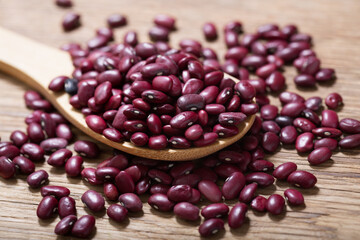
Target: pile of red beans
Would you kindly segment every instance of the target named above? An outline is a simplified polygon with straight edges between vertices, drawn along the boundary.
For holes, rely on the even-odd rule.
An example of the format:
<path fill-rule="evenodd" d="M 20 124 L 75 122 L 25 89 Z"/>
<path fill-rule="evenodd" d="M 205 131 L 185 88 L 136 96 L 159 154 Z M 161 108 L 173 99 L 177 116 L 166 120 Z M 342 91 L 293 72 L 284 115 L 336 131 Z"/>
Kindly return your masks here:
<path fill-rule="evenodd" d="M 91 129 L 114 141 L 130 140 L 135 145 L 153 148 L 203 146 L 221 137 L 225 137 L 236 133 L 232 129 L 248 115 L 259 113 L 250 131 L 238 142 L 212 155 L 195 161 L 177 162 L 164 162 L 134 156 L 114 150 L 113 156 L 99 163 L 97 168 L 83 167 L 85 159 L 98 157 L 100 150 L 95 142 L 80 140 L 74 142 L 75 155 L 66 147 L 75 140 L 69 123 L 55 111 L 49 102 L 33 91 L 27 91 L 24 96 L 26 106 L 34 110 L 25 120 L 28 127 L 25 132 L 17 130 L 12 133 L 9 142 L 0 142 L 0 177 L 11 178 L 17 175 L 28 175 L 27 182 L 31 188 L 41 188 L 42 199 L 37 208 L 37 214 L 40 219 L 49 219 L 59 214 L 60 220 L 55 229 L 56 234 L 87 238 L 93 235 L 96 220 L 91 214 L 77 218 L 75 199 L 70 196 L 70 191 L 67 187 L 47 185 L 49 174 L 43 170 L 35 170 L 34 162 L 46 161 L 55 168 L 64 168 L 68 177 L 75 178 L 80 177 L 91 185 L 103 185 L 103 194 L 89 189 L 81 196 L 81 200 L 91 213 L 105 210 L 105 199 L 111 204 L 106 210 L 108 217 L 117 222 L 123 222 L 131 212 L 142 212 L 143 204 L 139 196 L 148 196 L 148 204 L 157 211 L 172 212 L 179 218 L 189 221 L 196 221 L 202 216 L 204 220 L 199 227 L 200 236 L 210 236 L 224 229 L 225 217 L 230 228 L 240 228 L 246 220 L 246 214 L 250 206 L 255 211 L 278 215 L 285 212 L 285 200 L 291 205 L 304 205 L 304 198 L 300 190 L 314 187 L 318 179 L 311 173 L 298 169 L 295 163 L 287 162 L 275 167 L 270 161 L 265 160 L 265 153 L 273 153 L 283 146 L 293 144 L 299 153 L 309 153 L 308 160 L 311 165 L 322 164 L 330 159 L 334 150 L 360 147 L 360 121 L 347 118 L 340 121 L 335 111 L 342 102 L 341 96 L 335 92 L 325 98 L 326 111 L 319 96 L 306 99 L 295 93 L 281 91 L 285 85 L 285 79 L 281 72 L 282 65 L 292 63 L 300 73 L 294 80 L 299 87 L 311 87 L 318 82 L 334 80 L 334 70 L 321 68 L 319 60 L 311 49 L 311 36 L 297 32 L 297 28 L 291 25 L 280 29 L 277 25 L 270 24 L 259 27 L 255 34 L 246 34 L 238 41 L 242 28 L 241 22 L 231 22 L 225 26 L 225 40 L 228 50 L 225 56 L 225 63 L 220 64 L 215 51 L 193 40 L 185 40 L 180 43 L 180 50 L 173 50 L 165 41 L 169 38 L 162 36 L 174 30 L 175 19 L 162 15 L 154 20 L 155 26 L 149 34 L 154 43 L 138 43 L 135 31 L 127 33 L 122 44 L 108 43 L 113 40 L 112 28 L 98 29 L 96 37 L 89 41 L 85 50 L 77 44 L 69 44 L 62 47 L 71 54 L 75 68 L 72 78 L 62 76 L 54 79 L 48 87 L 54 91 L 65 91 L 72 95 L 71 104 L 86 115 L 86 121 Z M 283 195 L 273 194 L 267 198 L 257 194 L 258 188 L 265 188 L 274 184 L 275 179 L 296 187 L 285 190 Z M 214 24 L 208 22 L 204 28 L 205 39 L 212 40 L 217 38 L 217 30 Z M 282 109 L 272 105 L 265 94 L 278 91 Z M 237 84 L 223 76 L 223 71 L 242 80 Z M 240 200 L 230 209 L 224 200 Z M 124 24 L 124 20 L 112 16 L 113 22 Z M 209 204 L 201 209 L 197 206 L 201 200 Z M 259 78 L 249 80 L 250 71 Z M 183 114 L 180 120 L 175 120 L 179 114 Z M 182 99 L 191 94 L 190 99 Z M 250 101 L 255 97 L 256 104 Z"/>

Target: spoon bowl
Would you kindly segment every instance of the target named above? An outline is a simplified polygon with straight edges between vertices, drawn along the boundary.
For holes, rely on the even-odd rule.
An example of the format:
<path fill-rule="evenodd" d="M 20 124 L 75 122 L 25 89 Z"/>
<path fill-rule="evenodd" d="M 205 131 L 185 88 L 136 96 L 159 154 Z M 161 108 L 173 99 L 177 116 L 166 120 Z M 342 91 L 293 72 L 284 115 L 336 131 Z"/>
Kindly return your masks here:
<path fill-rule="evenodd" d="M 54 77 L 62 75 L 70 75 L 73 70 L 73 66 L 68 53 L 33 41 L 10 31 L 0 28 L 0 44 L 1 48 L 0 61 L 0 70 L 19 79 L 38 91 L 72 124 L 77 128 L 94 139 L 112 147 L 136 156 L 167 161 L 178 161 L 198 159 L 218 151 L 232 144 L 242 138 L 251 127 L 255 119 L 255 115 L 250 116 L 244 121 L 238 125 L 239 133 L 232 137 L 221 139 L 210 145 L 202 147 L 194 147 L 187 149 L 173 149 L 169 148 L 161 150 L 155 150 L 145 147 L 138 147 L 129 142 L 116 143 L 93 131 L 86 124 L 85 119 L 81 112 L 73 108 L 69 102 L 69 96 L 66 92 L 60 93 L 56 93 L 48 89 L 48 85 Z M 225 75 L 236 82 L 239 80 L 226 74 Z"/>

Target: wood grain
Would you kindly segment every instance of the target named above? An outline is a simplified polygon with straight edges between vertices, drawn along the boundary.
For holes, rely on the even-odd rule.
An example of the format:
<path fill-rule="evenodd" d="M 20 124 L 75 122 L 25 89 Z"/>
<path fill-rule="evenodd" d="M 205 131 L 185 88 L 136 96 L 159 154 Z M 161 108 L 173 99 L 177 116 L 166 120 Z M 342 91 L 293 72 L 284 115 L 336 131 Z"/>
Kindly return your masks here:
<path fill-rule="evenodd" d="M 333 85 L 318 86 L 317 91 L 300 92 L 306 97 L 317 95 L 323 97 L 332 92 L 336 91 L 343 95 L 345 105 L 339 113 L 340 118 L 349 117 L 360 119 L 360 101 L 359 88 L 360 66 L 359 30 L 358 32 L 360 4 L 357 0 L 331 1 L 319 0 L 263 1 L 259 0 L 245 1 L 228 0 L 222 1 L 148 1 L 144 0 L 132 1 L 128 0 L 120 1 L 105 0 L 101 1 L 77 0 L 73 10 L 82 13 L 83 27 L 68 34 L 64 34 L 59 26 L 60 19 L 67 10 L 57 8 L 51 1 L 35 0 L 0 0 L 0 25 L 53 47 L 72 41 L 83 43 L 92 36 L 94 29 L 104 25 L 104 20 L 110 13 L 119 12 L 128 15 L 129 23 L 127 27 L 116 30 L 116 38 L 120 40 L 128 29 L 138 30 L 141 41 L 147 40 L 147 31 L 152 25 L 151 21 L 156 13 L 167 13 L 177 17 L 179 30 L 171 35 L 171 42 L 174 46 L 182 39 L 188 37 L 200 40 L 207 46 L 215 47 L 221 53 L 225 52 L 224 44 L 220 41 L 213 43 L 205 43 L 200 29 L 205 21 L 215 21 L 219 28 L 229 20 L 236 19 L 243 21 L 246 31 L 254 31 L 256 27 L 264 23 L 272 22 L 281 24 L 296 23 L 303 32 L 310 33 L 314 38 L 315 49 L 322 61 L 323 66 L 336 68 L 338 79 Z M 276 217 L 268 215 L 259 215 L 249 210 L 249 220 L 240 230 L 232 231 L 228 229 L 215 238 L 231 239 L 235 238 L 256 239 L 358 239 L 360 217 L 360 159 L 358 150 L 335 153 L 330 162 L 318 167 L 311 167 L 307 164 L 306 156 L 298 156 L 293 149 L 282 149 L 274 155 L 267 157 L 276 165 L 288 161 L 295 161 L 300 169 L 312 171 L 318 178 L 317 188 L 304 191 L 306 204 L 305 208 L 287 208 L 286 214 Z M 58 220 L 39 221 L 35 214 L 37 203 L 42 199 L 38 190 L 29 190 L 23 177 L 11 180 L 0 180 L 0 239 L 54 239 L 53 230 Z M 145 203 L 143 216 L 130 216 L 129 221 L 122 224 L 117 224 L 109 220 L 104 213 L 97 216 L 97 228 L 95 239 L 119 238 L 124 239 L 198 239 L 197 225 L 179 220 L 170 214 L 161 214 L 151 210 Z M 22 98 L 24 91 L 30 88 L 14 78 L 0 74 L 0 135 L 5 141 L 14 129 L 25 129 L 24 118 L 30 111 L 25 108 Z M 66 178 L 64 171 L 53 169 L 46 164 L 39 163 L 36 167 L 48 170 L 51 175 L 51 184 L 68 186 L 77 202 L 79 216 L 87 213 L 80 200 L 81 194 L 90 187 L 101 192 L 101 188 L 88 186 L 80 180 Z M 289 185 L 277 182 L 273 188 L 261 189 L 258 193 L 266 196 L 275 192 L 281 194 Z M 286 73 L 288 90 L 299 92 L 292 83 L 295 72 L 290 68 Z M 85 166 L 94 166 L 112 152 L 110 148 L 100 145 L 106 151 L 99 159 L 86 161 Z M 79 138 L 87 138 L 79 133 Z M 220 40 L 223 35 L 220 30 Z"/>

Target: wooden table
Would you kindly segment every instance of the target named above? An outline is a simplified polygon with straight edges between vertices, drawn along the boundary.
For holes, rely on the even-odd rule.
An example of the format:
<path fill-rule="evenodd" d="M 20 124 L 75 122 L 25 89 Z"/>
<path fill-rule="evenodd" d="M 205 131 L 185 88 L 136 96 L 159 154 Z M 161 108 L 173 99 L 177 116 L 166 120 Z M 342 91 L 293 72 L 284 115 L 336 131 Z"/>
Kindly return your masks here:
<path fill-rule="evenodd" d="M 302 32 L 311 34 L 314 39 L 315 49 L 322 62 L 322 66 L 336 68 L 338 79 L 332 86 L 319 86 L 316 92 L 312 91 L 300 92 L 307 97 L 316 95 L 323 97 L 335 91 L 343 95 L 345 105 L 339 113 L 340 118 L 349 117 L 360 119 L 360 97 L 359 93 L 360 63 L 360 33 L 359 29 L 360 17 L 360 4 L 358 0 L 331 1 L 294 0 L 290 1 L 262 1 L 258 0 L 246 1 L 229 0 L 223 1 L 168 1 L 164 0 L 152 1 L 140 0 L 134 1 L 128 0 L 120 1 L 104 0 L 100 1 L 76 0 L 73 10 L 81 13 L 83 26 L 79 29 L 65 35 L 59 26 L 62 16 L 69 11 L 55 6 L 52 1 L 36 0 L 0 0 L 0 25 L 48 45 L 57 47 L 64 43 L 75 41 L 83 43 L 94 35 L 94 30 L 98 27 L 104 26 L 106 17 L 112 13 L 122 13 L 128 15 L 129 25 L 115 31 L 116 39 L 120 39 L 129 28 L 138 31 L 141 41 L 147 41 L 147 31 L 153 25 L 152 20 L 156 13 L 168 13 L 178 18 L 177 25 L 179 30 L 171 34 L 171 43 L 175 45 L 183 38 L 192 38 L 200 40 L 207 46 L 215 47 L 219 52 L 224 53 L 225 49 L 223 42 L 205 43 L 201 30 L 202 24 L 207 21 L 216 21 L 222 39 L 222 26 L 230 20 L 237 19 L 243 22 L 246 31 L 251 32 L 259 25 L 270 22 L 278 23 L 282 26 L 289 23 L 296 23 Z M 249 219 L 239 230 L 227 230 L 216 237 L 229 239 L 233 238 L 254 239 L 359 239 L 360 227 L 360 158 L 358 150 L 334 153 L 331 161 L 318 167 L 309 167 L 305 156 L 299 156 L 294 149 L 283 150 L 267 158 L 277 165 L 286 161 L 292 161 L 298 164 L 299 169 L 312 171 L 319 178 L 316 188 L 304 191 L 306 207 L 287 207 L 286 214 L 275 217 L 268 214 L 257 214 L 250 210 L 248 215 Z M 24 176 L 20 176 L 15 179 L 7 180 L 0 179 L 0 239 L 55 239 L 53 230 L 58 220 L 42 221 L 36 217 L 36 207 L 41 198 L 39 191 L 28 189 Z M 130 216 L 129 221 L 119 224 L 110 221 L 104 212 L 97 216 L 97 224 L 96 239 L 199 239 L 197 229 L 198 223 L 194 224 L 178 220 L 171 214 L 162 214 L 152 210 L 145 203 L 143 216 Z M 12 131 L 18 129 L 25 130 L 24 118 L 30 111 L 25 107 L 22 97 L 24 91 L 31 88 L 13 78 L 0 73 L 0 134 L 3 140 L 7 140 Z M 79 217 L 87 213 L 80 200 L 81 194 L 89 188 L 102 191 L 101 187 L 95 187 L 84 184 L 81 180 L 67 179 L 63 170 L 52 169 L 49 165 L 40 163 L 36 166 L 49 171 L 51 184 L 67 186 L 71 189 L 71 196 L 76 199 Z M 258 191 L 266 196 L 275 192 L 281 194 L 289 185 L 278 182 L 273 188 Z M 286 72 L 288 90 L 298 92 L 292 82 L 295 72 L 291 70 Z M 100 161 L 106 158 L 106 153 L 96 160 L 87 161 L 84 166 L 94 166 Z M 87 138 L 83 134 L 77 133 L 80 139 Z M 112 151 L 101 144 L 108 154 Z M 278 104 L 277 100 L 272 102 Z"/>

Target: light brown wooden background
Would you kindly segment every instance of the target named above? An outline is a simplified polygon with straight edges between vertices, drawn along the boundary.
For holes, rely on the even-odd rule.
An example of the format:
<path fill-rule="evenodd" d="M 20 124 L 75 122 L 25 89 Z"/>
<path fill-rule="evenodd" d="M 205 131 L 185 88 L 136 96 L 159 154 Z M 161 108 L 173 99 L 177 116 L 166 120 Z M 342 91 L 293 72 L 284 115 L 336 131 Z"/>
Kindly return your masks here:
<path fill-rule="evenodd" d="M 171 41 L 175 46 L 182 38 L 189 37 L 200 40 L 207 46 L 215 47 L 219 52 L 224 53 L 225 49 L 223 42 L 205 43 L 201 31 L 202 24 L 207 21 L 216 21 L 222 41 L 222 26 L 230 20 L 237 19 L 242 21 L 246 31 L 250 32 L 263 23 L 273 22 L 282 25 L 293 23 L 297 24 L 302 32 L 309 33 L 314 37 L 315 49 L 322 61 L 323 66 L 336 68 L 338 79 L 333 86 L 319 86 L 317 91 L 301 92 L 306 97 L 317 95 L 324 98 L 328 93 L 336 91 L 342 94 L 345 105 L 339 114 L 341 118 L 348 117 L 360 118 L 360 92 L 359 88 L 360 74 L 360 4 L 359 0 L 325 1 L 299 0 L 285 1 L 275 0 L 271 1 L 261 0 L 242 1 L 236 0 L 208 1 L 175 1 L 163 0 L 159 1 L 133 0 L 124 1 L 104 0 L 100 1 L 76 0 L 73 10 L 81 13 L 83 25 L 80 29 L 67 34 L 63 33 L 60 27 L 61 17 L 68 11 L 55 6 L 52 0 L 0 0 L 0 26 L 22 34 L 50 46 L 57 47 L 64 43 L 75 41 L 82 43 L 93 36 L 95 28 L 105 25 L 105 19 L 109 14 L 118 12 L 128 15 L 129 25 L 115 31 L 117 40 L 121 39 L 126 30 L 133 29 L 138 31 L 141 41 L 147 41 L 147 31 L 152 25 L 152 20 L 156 13 L 168 13 L 178 18 L 177 25 L 179 30 L 171 35 Z M 250 210 L 248 215 L 250 220 L 239 230 L 228 230 L 215 238 L 272 239 L 359 239 L 360 227 L 360 158 L 358 150 L 334 154 L 332 161 L 318 167 L 309 167 L 305 156 L 299 157 L 293 149 L 282 150 L 269 158 L 276 166 L 285 161 L 295 161 L 300 169 L 312 171 L 318 178 L 317 188 L 304 191 L 306 207 L 296 208 L 287 207 L 287 213 L 275 218 L 266 214 L 257 214 Z M 0 180 L 0 239 L 54 239 L 53 230 L 58 220 L 40 221 L 36 216 L 37 203 L 42 199 L 38 190 L 29 190 L 23 176 L 10 180 Z M 131 216 L 127 223 L 117 224 L 109 220 L 104 213 L 97 216 L 97 227 L 95 239 L 198 239 L 197 225 L 178 220 L 170 214 L 161 214 L 151 210 L 145 203 L 143 216 Z M 30 111 L 25 108 L 22 98 L 24 91 L 30 88 L 14 78 L 0 74 L 0 136 L 6 141 L 12 131 L 18 129 L 25 129 L 24 118 Z M 80 200 L 81 195 L 86 189 L 91 188 L 102 191 L 100 187 L 96 188 L 86 185 L 80 180 L 67 179 L 63 171 L 53 169 L 46 164 L 39 164 L 38 168 L 49 170 L 51 184 L 61 185 L 69 187 L 77 203 L 79 216 L 87 213 Z M 260 194 L 268 195 L 274 192 L 281 194 L 289 186 L 278 182 L 272 189 L 260 190 Z M 290 70 L 286 72 L 288 90 L 297 91 L 292 82 L 295 72 Z M 105 153 L 97 160 L 86 161 L 85 166 L 94 166 L 101 160 L 106 158 Z M 56 65 L 56 59 L 44 59 L 44 61 L 53 61 Z M 111 150 L 102 145 L 109 154 Z M 81 138 L 86 137 L 78 133 Z"/>

